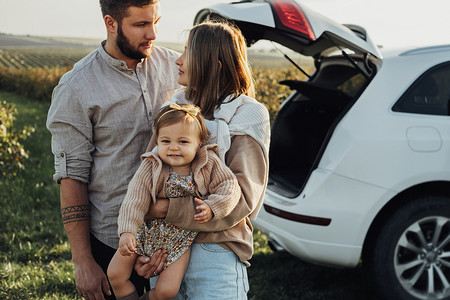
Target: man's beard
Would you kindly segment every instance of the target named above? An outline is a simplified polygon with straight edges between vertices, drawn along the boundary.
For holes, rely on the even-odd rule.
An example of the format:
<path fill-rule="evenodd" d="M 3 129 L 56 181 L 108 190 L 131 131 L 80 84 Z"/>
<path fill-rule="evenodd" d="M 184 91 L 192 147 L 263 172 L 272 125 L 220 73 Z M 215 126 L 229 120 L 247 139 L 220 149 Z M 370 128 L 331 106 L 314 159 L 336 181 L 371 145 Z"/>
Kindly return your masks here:
<path fill-rule="evenodd" d="M 123 32 L 120 24 L 118 24 L 118 28 L 117 37 L 116 43 L 118 47 L 124 55 L 132 59 L 139 60 L 147 57 L 150 55 L 151 51 L 148 52 L 148 55 L 143 52 L 139 51 L 138 48 L 133 46 Z"/>

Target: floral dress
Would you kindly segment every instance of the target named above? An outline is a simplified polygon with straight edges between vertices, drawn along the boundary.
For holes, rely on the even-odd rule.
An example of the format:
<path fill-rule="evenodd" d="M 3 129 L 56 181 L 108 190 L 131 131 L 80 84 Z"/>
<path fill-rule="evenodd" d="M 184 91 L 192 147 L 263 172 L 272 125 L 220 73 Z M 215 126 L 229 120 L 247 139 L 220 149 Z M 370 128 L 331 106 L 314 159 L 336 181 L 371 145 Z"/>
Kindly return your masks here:
<path fill-rule="evenodd" d="M 168 251 L 167 263 L 165 264 L 168 266 L 178 259 L 189 247 L 194 240 L 198 232 L 189 231 L 168 223 L 163 219 L 158 219 L 147 221 L 138 228 L 136 237 L 137 255 L 145 255 L 151 257 L 158 249 L 163 249 Z M 173 198 L 194 195 L 195 190 L 195 186 L 192 175 L 184 176 L 178 175 L 170 168 L 169 173 L 169 177 L 165 184 L 165 193 L 167 197 Z"/>

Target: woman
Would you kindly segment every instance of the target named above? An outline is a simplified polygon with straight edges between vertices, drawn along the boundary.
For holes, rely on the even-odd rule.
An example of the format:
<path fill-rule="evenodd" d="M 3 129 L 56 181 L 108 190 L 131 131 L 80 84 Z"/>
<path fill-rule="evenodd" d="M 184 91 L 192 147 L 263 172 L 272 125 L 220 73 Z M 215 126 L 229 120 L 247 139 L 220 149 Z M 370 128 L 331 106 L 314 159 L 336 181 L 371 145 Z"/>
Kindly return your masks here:
<path fill-rule="evenodd" d="M 158 217 L 166 215 L 166 221 L 189 230 L 200 231 L 192 246 L 190 261 L 179 292 L 177 299 L 246 299 L 249 288 L 246 268 L 253 253 L 252 225 L 250 219 L 255 218 L 260 208 L 267 183 L 268 169 L 268 152 L 270 136 L 269 114 L 266 108 L 254 99 L 254 87 L 247 59 L 245 40 L 238 29 L 226 23 L 215 23 L 209 21 L 196 26 L 191 30 L 184 52 L 176 62 L 179 68 L 179 83 L 187 87 L 175 95 L 177 102 L 189 101 L 200 107 L 206 119 L 212 120 L 207 124 L 211 134 L 210 143 L 218 143 L 220 155 L 235 175 L 243 194 L 238 202 L 230 209 L 231 213 L 222 219 L 199 224 L 194 221 L 194 212 L 186 206 L 192 206 L 192 201 L 172 201 L 165 199 L 158 199 L 150 217 Z M 149 277 L 153 274 L 147 274 L 137 265 L 138 273 Z"/>

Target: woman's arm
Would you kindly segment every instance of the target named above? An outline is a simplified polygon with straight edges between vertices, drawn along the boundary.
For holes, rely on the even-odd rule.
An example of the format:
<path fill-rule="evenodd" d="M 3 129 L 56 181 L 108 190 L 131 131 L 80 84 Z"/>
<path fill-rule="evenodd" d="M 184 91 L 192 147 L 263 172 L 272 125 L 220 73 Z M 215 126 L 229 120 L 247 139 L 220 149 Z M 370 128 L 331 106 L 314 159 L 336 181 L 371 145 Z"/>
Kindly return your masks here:
<path fill-rule="evenodd" d="M 213 150 L 208 150 L 208 168 L 210 168 L 209 175 L 205 180 L 208 184 L 202 188 L 197 189 L 203 193 L 207 191 L 207 199 L 202 199 L 210 208 L 214 217 L 213 219 L 221 219 L 230 214 L 230 213 L 236 206 L 241 196 L 241 190 L 236 177 L 231 169 L 227 167 L 223 161 L 219 158 Z M 200 204 L 196 202 L 197 211 Z M 203 176 L 204 177 L 208 172 L 205 171 Z"/>
<path fill-rule="evenodd" d="M 234 209 L 226 216 L 218 220 L 212 220 L 203 224 L 199 224 L 194 221 L 195 210 L 192 209 L 193 205 L 191 196 L 190 200 L 180 198 L 171 200 L 169 204 L 166 221 L 173 224 L 190 230 L 211 232 L 214 231 L 222 231 L 231 228 L 260 207 L 265 189 L 267 180 L 268 170 L 268 163 L 261 147 L 254 139 L 247 135 L 240 135 L 233 138 L 230 149 L 227 153 L 226 158 L 226 165 L 232 170 L 236 177 L 241 188 L 242 194 Z"/>

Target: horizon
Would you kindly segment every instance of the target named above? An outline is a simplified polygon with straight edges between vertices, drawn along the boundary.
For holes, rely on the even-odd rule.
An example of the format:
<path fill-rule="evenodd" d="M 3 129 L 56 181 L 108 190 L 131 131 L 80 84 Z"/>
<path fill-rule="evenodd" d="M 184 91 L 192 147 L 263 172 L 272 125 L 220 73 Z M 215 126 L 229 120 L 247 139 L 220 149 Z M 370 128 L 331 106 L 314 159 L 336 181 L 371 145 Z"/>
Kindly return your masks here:
<path fill-rule="evenodd" d="M 375 44 L 390 48 L 404 46 L 424 46 L 442 44 L 450 44 L 450 19 L 446 15 L 450 8 L 450 0 L 433 0 L 426 4 L 404 0 L 377 0 L 304 0 L 300 2 L 316 12 L 325 16 L 339 23 L 356 24 L 366 29 L 368 34 Z M 67 1 L 55 0 L 37 1 L 33 0 L 0 0 L 0 4 L 3 8 L 0 12 L 0 32 L 13 35 L 24 35 L 63 38 L 96 39 L 104 39 L 106 34 L 98 2 L 90 0 Z M 199 9 L 212 4 L 230 1 L 207 0 L 185 1 L 181 2 L 174 0 L 161 0 L 162 18 L 157 41 L 161 43 L 184 43 L 189 29 L 196 13 Z M 79 21 L 82 14 L 84 21 Z"/>

